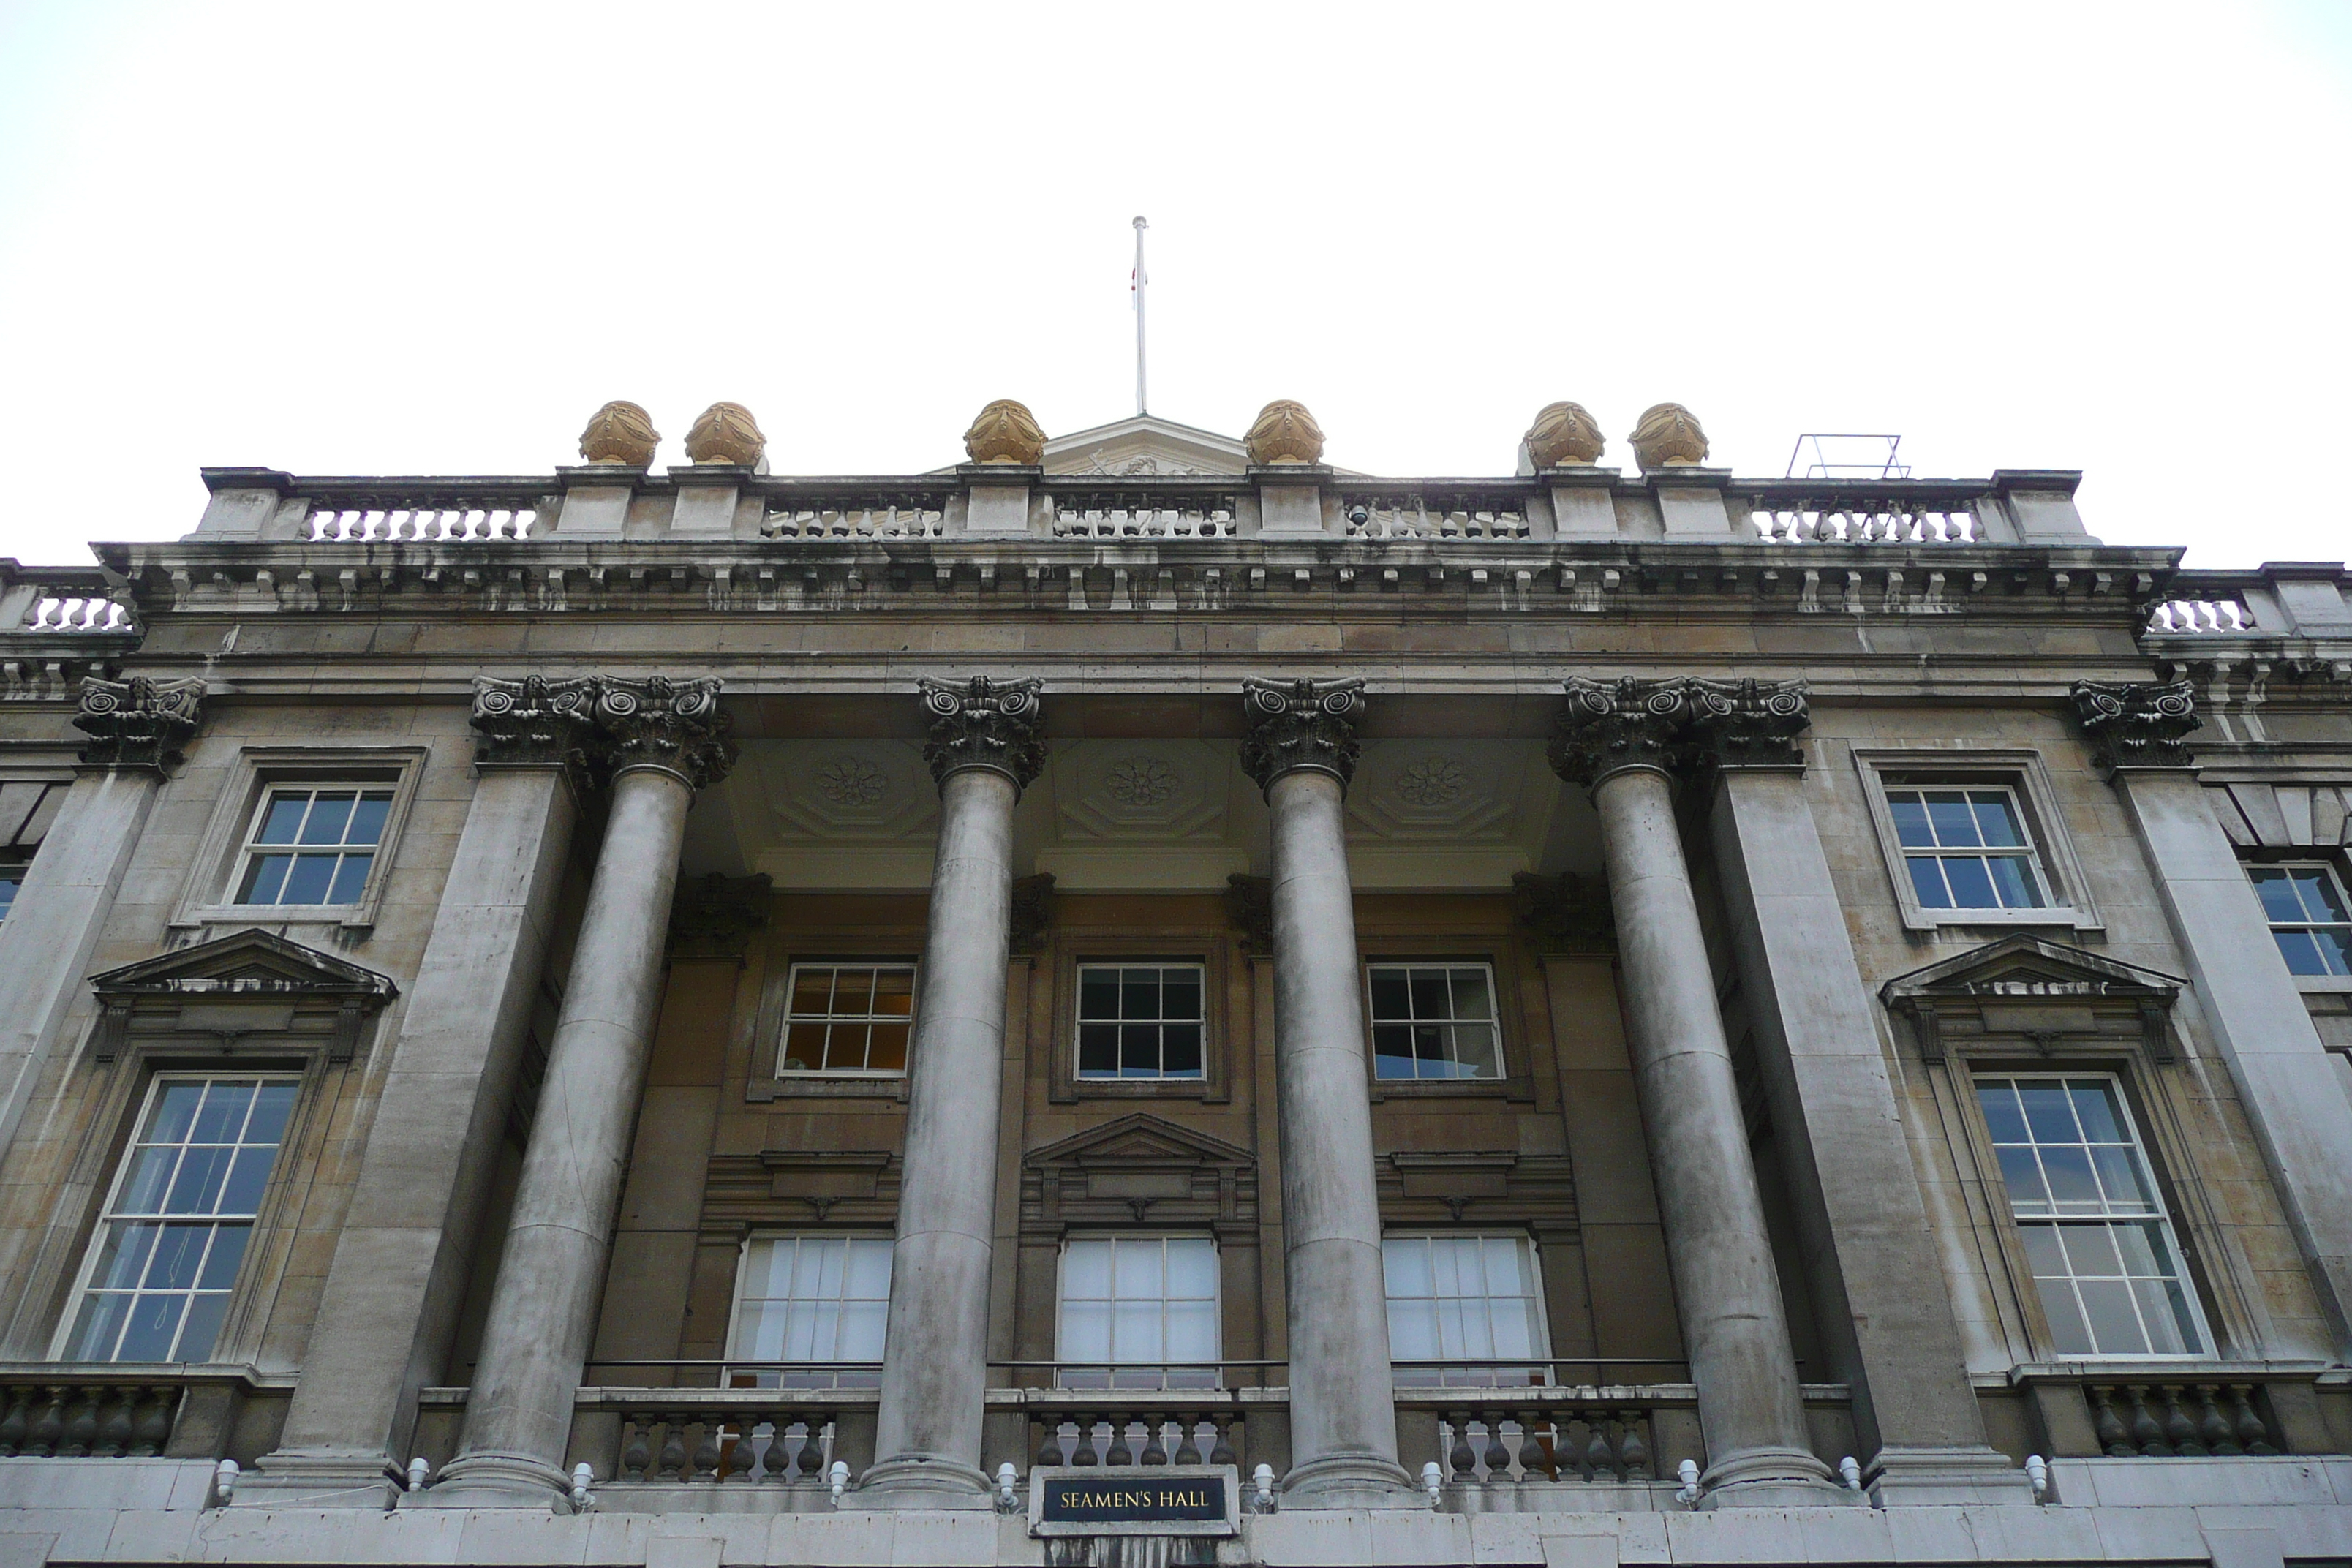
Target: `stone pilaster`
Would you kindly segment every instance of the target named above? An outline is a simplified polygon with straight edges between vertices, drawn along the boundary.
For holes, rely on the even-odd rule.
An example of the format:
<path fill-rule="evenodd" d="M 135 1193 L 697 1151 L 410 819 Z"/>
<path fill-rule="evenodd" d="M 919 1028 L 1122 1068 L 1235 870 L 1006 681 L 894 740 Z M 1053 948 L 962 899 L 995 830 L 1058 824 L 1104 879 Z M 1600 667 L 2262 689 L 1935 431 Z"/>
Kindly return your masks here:
<path fill-rule="evenodd" d="M 1242 764 L 1265 793 L 1271 817 L 1271 910 L 1293 1463 L 1283 1488 L 1290 1507 L 1404 1507 L 1417 1495 L 1400 1464 L 1370 1112 L 1362 989 L 1344 835 L 1344 795 L 1360 751 L 1357 726 L 1364 709 L 1363 681 L 1249 680 L 1243 687 L 1249 728 Z"/>
<path fill-rule="evenodd" d="M 200 723 L 205 685 L 200 680 L 156 681 L 134 676 L 121 682 L 86 679 L 73 723 L 92 738 L 79 753 L 82 767 L 29 868 L 6 921 L 0 923 L 0 1152 L 7 1149 L 43 1066 L 58 1047 L 108 916 L 167 773 Z"/>
<path fill-rule="evenodd" d="M 1692 680 L 1599 682 L 1573 679 L 1550 755 L 1562 777 L 1591 789 L 1601 820 L 1637 1089 L 1710 1461 L 1703 1480 L 1708 1504 L 1826 1501 L 1828 1468 L 1811 1453 L 1787 1325 L 1712 973 L 1673 808 L 1671 772 L 1691 754 L 1696 716 L 1717 707 Z"/>
<path fill-rule="evenodd" d="M 2022 1473 L 1989 1444 L 1947 1291 L 1921 1288 L 1942 1269 L 1880 1040 L 1877 1015 L 1860 977 L 1840 900 L 1804 790 L 1801 736 L 1811 719 L 1802 682 L 1692 682 L 1693 731 L 1712 782 L 1711 833 L 1774 1131 L 1832 1361 L 1827 1373 L 1853 1386 L 1858 1445 L 1868 1485 L 1880 1503 L 2030 1502 Z"/>
<path fill-rule="evenodd" d="M 2334 1332 L 2332 1347 L 2264 1345 L 2263 1354 L 2352 1356 L 2352 1113 L 2339 1068 L 2331 1063 L 2236 852 L 2215 818 L 2185 737 L 2200 726 L 2190 684 L 2110 685 L 2084 681 L 2071 689 L 2077 717 L 2096 764 L 2108 771 L 2146 856 L 2209 1029 L 2227 1064 Z"/>
<path fill-rule="evenodd" d="M 588 1352 L 658 1005 L 664 951 L 687 816 L 697 787 L 719 781 L 735 758 L 714 681 L 655 679 L 597 678 L 588 752 L 613 778 L 610 811 L 583 919 L 468 1400 L 461 1451 L 425 1498 L 436 1506 L 544 1507 L 566 1496 L 565 1454 L 574 1395 Z"/>
<path fill-rule="evenodd" d="M 991 1482 L 981 1468 L 1007 974 L 1013 910 L 1012 828 L 1014 805 L 1044 764 L 1039 680 L 974 678 L 957 683 L 924 679 L 920 694 L 931 725 L 925 754 L 940 789 L 940 827 L 909 1058 L 908 1129 L 873 1465 L 859 1483 L 863 1500 L 877 1507 L 982 1509 L 991 1506 Z"/>

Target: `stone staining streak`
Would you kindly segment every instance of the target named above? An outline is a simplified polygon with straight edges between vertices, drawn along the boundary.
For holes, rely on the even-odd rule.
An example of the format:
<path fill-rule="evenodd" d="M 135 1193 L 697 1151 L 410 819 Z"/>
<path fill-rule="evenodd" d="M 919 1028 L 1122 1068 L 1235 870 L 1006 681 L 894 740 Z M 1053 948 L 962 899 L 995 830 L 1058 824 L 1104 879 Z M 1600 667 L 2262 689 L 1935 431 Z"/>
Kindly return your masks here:
<path fill-rule="evenodd" d="M 1229 875 L 1224 900 L 1226 917 L 1239 935 L 1241 949 L 1245 955 L 1270 957 L 1273 952 L 1273 919 L 1271 879 L 1238 873 Z"/>
<path fill-rule="evenodd" d="M 721 682 L 715 679 L 677 681 L 658 676 L 642 679 L 598 678 L 594 716 L 604 743 L 602 759 L 614 775 L 633 768 L 650 767 L 668 771 L 698 789 L 725 778 L 740 752 L 729 733 L 732 724 L 717 705 Z"/>
<path fill-rule="evenodd" d="M 73 724 L 94 738 L 79 751 L 80 761 L 89 765 L 149 769 L 158 773 L 181 760 L 181 748 L 197 729 L 206 685 L 201 680 L 158 681 L 135 676 L 119 683 L 94 678 L 85 680 Z"/>
<path fill-rule="evenodd" d="M 1811 723 L 1807 690 L 1803 680 L 1775 683 L 1748 679 L 1733 682 L 1694 679 L 1688 682 L 1693 730 L 1699 740 L 1702 760 L 1718 768 L 1804 766 L 1800 737 Z"/>
<path fill-rule="evenodd" d="M 591 678 L 556 679 L 530 676 L 518 681 L 478 677 L 469 722 L 477 732 L 476 767 L 561 767 L 585 771 L 593 731 L 593 710 L 597 695 L 597 683 Z"/>
<path fill-rule="evenodd" d="M 668 956 L 671 960 L 690 959 L 734 960 L 740 966 L 747 955 L 751 932 L 766 924 L 773 883 L 765 873 L 737 879 L 712 873 L 681 890 L 674 900 L 668 931 Z"/>
<path fill-rule="evenodd" d="M 2195 712 L 2192 683 L 2183 680 L 2168 685 L 2076 682 L 2071 689 L 2080 727 L 2094 749 L 2094 766 L 2105 772 L 2126 768 L 2175 768 L 2194 766 L 2194 760 L 2184 737 L 2202 725 Z"/>
<path fill-rule="evenodd" d="M 1008 942 L 1011 953 L 1034 955 L 1045 952 L 1049 935 L 1054 910 L 1055 875 L 1042 873 L 1013 880 Z"/>
<path fill-rule="evenodd" d="M 1045 757 L 1041 732 L 1040 680 L 1034 678 L 1003 681 L 982 676 L 960 683 L 924 679 L 919 682 L 925 708 L 930 718 L 930 736 L 924 748 L 924 759 L 941 786 L 951 773 L 969 768 L 987 768 L 1009 777 L 1017 790 L 1024 789 L 1041 773 Z"/>
<path fill-rule="evenodd" d="M 1362 679 L 1321 682 L 1303 679 L 1285 681 L 1253 679 L 1244 680 L 1244 695 L 1251 726 L 1240 760 L 1245 772 L 1265 792 L 1284 774 L 1303 769 L 1321 772 L 1338 779 L 1343 789 L 1352 779 L 1360 749 L 1356 722 L 1364 709 Z"/>
<path fill-rule="evenodd" d="M 1568 699 L 1548 755 L 1553 768 L 1562 777 L 1591 790 L 1614 773 L 1641 767 L 1671 775 L 1686 753 L 1685 731 L 1693 710 L 1689 680 L 1643 681 L 1628 677 L 1611 683 L 1573 677 L 1564 684 Z"/>

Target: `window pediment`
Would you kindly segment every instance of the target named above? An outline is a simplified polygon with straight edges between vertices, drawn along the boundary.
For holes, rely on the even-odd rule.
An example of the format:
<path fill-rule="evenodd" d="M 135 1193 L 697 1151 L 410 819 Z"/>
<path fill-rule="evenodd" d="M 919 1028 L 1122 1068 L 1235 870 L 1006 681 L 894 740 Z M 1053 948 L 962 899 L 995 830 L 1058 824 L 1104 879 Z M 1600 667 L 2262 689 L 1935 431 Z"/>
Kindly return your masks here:
<path fill-rule="evenodd" d="M 2048 1055 L 2059 1041 L 2138 1043 L 2160 1064 L 2176 1059 L 2169 1020 L 2186 981 L 2034 936 L 2017 934 L 1890 980 L 1880 991 L 1887 1010 L 1910 1021 L 1925 1058 L 1941 1062 L 1949 1046 L 1965 1038 L 2006 1046 L 2023 1039 Z"/>
<path fill-rule="evenodd" d="M 1028 1225 L 1053 1227 L 1071 1222 L 1254 1223 L 1255 1207 L 1255 1158 L 1248 1150 L 1146 1113 L 1137 1112 L 1030 1152 L 1024 1161 L 1023 1218 Z"/>
<path fill-rule="evenodd" d="M 257 928 L 242 931 L 102 973 L 90 981 L 103 1011 L 92 1048 L 96 1060 L 112 1060 L 135 1026 L 216 1037 L 225 1049 L 248 1036 L 329 1033 L 329 1060 L 348 1061 L 356 1047 L 362 1023 L 399 994 L 394 981 L 377 972 Z"/>

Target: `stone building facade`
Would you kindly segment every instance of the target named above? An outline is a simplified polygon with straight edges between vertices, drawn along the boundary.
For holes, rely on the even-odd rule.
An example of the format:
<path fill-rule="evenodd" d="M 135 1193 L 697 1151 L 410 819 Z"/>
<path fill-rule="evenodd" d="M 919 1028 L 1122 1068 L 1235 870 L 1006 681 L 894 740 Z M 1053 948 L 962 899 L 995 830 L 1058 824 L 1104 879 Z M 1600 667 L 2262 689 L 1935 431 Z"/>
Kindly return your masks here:
<path fill-rule="evenodd" d="M 645 411 L 609 405 L 551 476 L 325 479 L 214 468 L 199 524 L 174 543 L 98 544 L 98 569 L 0 568 L 0 1534 L 9 1563 L 2208 1563 L 2352 1560 L 2351 578 L 2336 563 L 2184 574 L 2177 551 L 2104 546 L 2084 530 L 2072 472 L 2000 471 L 1985 480 L 1746 479 L 1715 467 L 1687 410 L 1650 410 L 1622 470 L 1581 407 L 1546 408 L 1508 479 L 1387 479 L 1330 468 L 1306 409 L 1273 404 L 1241 441 L 1146 417 L 1049 440 L 1017 403 L 983 411 L 960 468 L 896 478 L 782 478 L 748 412 L 715 405 L 667 468 Z"/>

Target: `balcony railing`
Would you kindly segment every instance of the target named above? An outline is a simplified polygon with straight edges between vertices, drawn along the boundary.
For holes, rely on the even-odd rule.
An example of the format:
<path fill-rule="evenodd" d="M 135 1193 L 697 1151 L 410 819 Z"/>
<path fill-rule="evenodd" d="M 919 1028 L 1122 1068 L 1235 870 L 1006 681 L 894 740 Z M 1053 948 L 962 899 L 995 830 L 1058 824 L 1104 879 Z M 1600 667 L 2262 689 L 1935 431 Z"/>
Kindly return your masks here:
<path fill-rule="evenodd" d="M 112 596 L 115 588 L 100 567 L 68 567 L 23 568 L 9 561 L 0 561 L 0 636 L 33 636 L 63 639 L 95 636 L 134 637 L 139 630 L 128 605 Z"/>

